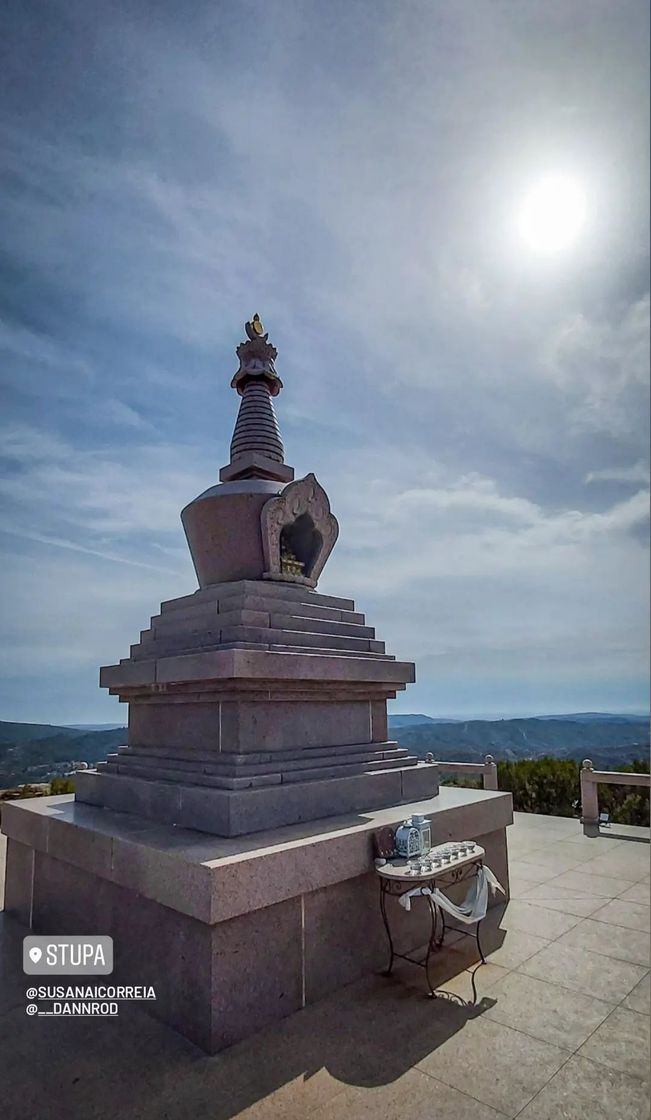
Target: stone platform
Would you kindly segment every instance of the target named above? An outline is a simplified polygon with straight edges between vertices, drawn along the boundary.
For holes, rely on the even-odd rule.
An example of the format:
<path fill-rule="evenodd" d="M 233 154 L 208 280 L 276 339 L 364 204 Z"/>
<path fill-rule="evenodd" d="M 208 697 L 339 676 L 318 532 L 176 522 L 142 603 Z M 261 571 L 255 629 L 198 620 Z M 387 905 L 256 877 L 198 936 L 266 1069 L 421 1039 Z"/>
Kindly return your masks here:
<path fill-rule="evenodd" d="M 372 833 L 386 825 L 394 826 L 415 811 L 431 817 L 433 843 L 472 838 L 486 850 L 486 860 L 509 893 L 505 827 L 512 822 L 511 795 L 444 786 L 436 798 L 366 813 L 337 817 L 231 839 L 214 837 L 172 826 L 155 825 L 136 816 L 81 804 L 68 796 L 9 802 L 3 806 L 2 827 L 8 838 L 5 906 L 8 913 L 40 934 L 104 933 L 114 936 L 115 981 L 155 985 L 157 1001 L 142 1006 L 206 1050 L 215 1053 L 386 964 L 386 947 L 379 909 L 379 887 L 372 863 Z M 399 951 L 410 951 L 425 943 L 428 922 L 425 906 L 414 905 L 409 915 L 396 904 L 394 928 Z"/>
<path fill-rule="evenodd" d="M 129 705 L 128 743 L 77 780 L 77 800 L 226 837 L 344 813 L 386 807 L 437 795 L 438 771 L 388 739 L 386 702 L 414 678 L 414 665 L 395 661 L 350 599 L 322 595 L 305 586 L 261 580 L 224 582 L 165 603 L 123 661 L 101 670 L 100 683 Z"/>
<path fill-rule="evenodd" d="M 144 1013 L 145 1003 L 122 1003 L 117 1019 L 94 1020 L 27 1015 L 21 944 L 28 928 L 0 912 L 0 1041 L 3 1117 L 45 1120 L 196 1120 L 389 1120 L 507 1120 L 649 1120 L 649 933 L 649 830 L 616 824 L 587 840 L 578 820 L 516 813 L 508 830 L 512 899 L 492 909 L 482 927 L 482 942 L 489 964 L 476 971 L 478 1001 L 472 1002 L 471 975 L 476 963 L 473 938 L 454 942 L 436 959 L 436 1000 L 425 999 L 422 972 L 401 961 L 392 977 L 366 976 L 215 1056 L 207 1056 L 175 1031 Z"/>

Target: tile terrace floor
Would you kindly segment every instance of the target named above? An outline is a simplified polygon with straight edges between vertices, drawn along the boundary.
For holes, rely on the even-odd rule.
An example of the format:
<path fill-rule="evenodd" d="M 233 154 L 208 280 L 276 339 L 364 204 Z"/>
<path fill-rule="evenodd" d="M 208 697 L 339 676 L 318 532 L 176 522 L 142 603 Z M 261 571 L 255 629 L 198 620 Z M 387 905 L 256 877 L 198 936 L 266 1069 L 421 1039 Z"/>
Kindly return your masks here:
<path fill-rule="evenodd" d="M 425 999 L 422 972 L 402 964 L 392 978 L 369 977 L 288 1018 L 280 1025 L 211 1058 L 131 1005 L 123 1005 L 119 1020 L 36 1020 L 25 1016 L 25 981 L 16 963 L 24 928 L 6 918 L 0 982 L 0 1095 L 4 1120 L 21 1117 L 141 1120 L 305 1120 L 501 1120 L 505 1117 L 527 1120 L 649 1120 L 649 830 L 613 826 L 610 834 L 586 840 L 576 820 L 519 814 L 509 833 L 513 898 L 486 918 L 489 964 L 477 970 L 479 1004 L 471 1006 L 472 941 L 455 940 L 437 962 L 438 999 Z"/>

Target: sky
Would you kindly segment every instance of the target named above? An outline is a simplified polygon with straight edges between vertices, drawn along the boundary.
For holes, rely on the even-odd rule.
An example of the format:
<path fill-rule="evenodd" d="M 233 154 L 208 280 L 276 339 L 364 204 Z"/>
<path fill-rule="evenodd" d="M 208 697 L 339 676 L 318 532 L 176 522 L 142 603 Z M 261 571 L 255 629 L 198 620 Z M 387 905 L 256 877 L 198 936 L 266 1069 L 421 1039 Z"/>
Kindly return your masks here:
<path fill-rule="evenodd" d="M 0 718 L 54 723 L 120 721 L 127 709 L 98 689 L 98 667 L 123 658 L 160 603 L 197 587 L 178 513 L 214 481 L 227 456 L 238 400 L 229 386 L 245 319 L 259 312 L 279 353 L 276 365 L 286 387 L 275 404 L 289 461 L 299 477 L 313 470 L 329 494 L 341 533 L 318 590 L 353 598 L 393 654 L 416 663 L 417 681 L 393 708 L 451 717 L 592 710 L 643 711 L 648 707 L 648 13 L 643 0 L 329 0 L 241 0 L 230 2 L 7 0 L 0 46 L 0 224 L 1 521 Z M 524 239 L 520 215 L 531 190 L 552 175 L 578 184 L 586 212 L 571 244 L 550 253 Z"/>

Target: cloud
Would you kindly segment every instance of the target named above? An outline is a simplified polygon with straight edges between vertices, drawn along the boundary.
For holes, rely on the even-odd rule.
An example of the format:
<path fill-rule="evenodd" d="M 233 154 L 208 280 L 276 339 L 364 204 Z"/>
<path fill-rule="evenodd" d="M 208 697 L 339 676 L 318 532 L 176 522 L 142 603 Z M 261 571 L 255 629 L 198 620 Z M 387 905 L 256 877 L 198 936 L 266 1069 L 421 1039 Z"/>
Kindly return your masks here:
<path fill-rule="evenodd" d="M 634 532 L 648 520 L 648 492 L 642 491 L 599 512 L 574 508 L 546 509 L 528 499 L 503 493 L 493 480 L 473 474 L 456 477 L 411 454 L 385 452 L 371 463 L 365 455 L 342 462 L 329 492 L 341 524 L 341 537 L 323 578 L 324 590 L 334 592 L 346 586 L 392 653 L 416 663 L 420 685 L 415 695 L 436 697 L 439 711 L 491 709 L 485 689 L 490 680 L 501 711 L 502 678 L 511 680 L 513 707 L 525 683 L 532 696 L 552 696 L 553 684 L 587 694 L 590 682 L 643 680 L 647 660 L 646 604 L 648 600 L 647 551 Z M 603 697 L 613 694 L 601 683 Z M 483 699 L 473 701 L 473 687 Z"/>
<path fill-rule="evenodd" d="M 189 22 L 172 6 L 114 4 L 98 13 L 73 0 L 49 5 L 46 25 L 37 5 L 24 4 L 7 52 L 8 95 L 0 121 L 5 173 L 0 182 L 5 251 L 0 274 L 2 373 L 7 404 L 0 495 L 5 507 L 7 578 L 26 617 L 23 639 L 10 631 L 26 673 L 30 655 L 46 671 L 38 649 L 41 601 L 34 582 L 78 591 L 80 606 L 123 652 L 165 584 L 165 598 L 189 589 L 193 579 L 179 520 L 180 508 L 214 481 L 230 440 L 237 402 L 228 389 L 241 322 L 257 309 L 271 332 L 286 388 L 277 406 L 289 460 L 301 474 L 315 468 L 331 495 L 343 534 L 324 578 L 328 591 L 356 594 L 403 656 L 418 656 L 432 704 L 442 679 L 469 694 L 490 679 L 505 697 L 527 673 L 563 682 L 635 675 L 645 656 L 639 628 L 646 440 L 648 273 L 640 250 L 647 238 L 644 20 L 635 0 L 589 12 L 581 0 L 537 6 L 453 4 L 431 14 L 431 4 L 323 5 L 197 5 Z M 591 210 L 586 236 L 571 255 L 540 265 L 514 241 L 514 214 L 531 178 L 562 165 L 588 184 Z M 93 632 L 75 620 L 70 633 L 79 674 L 102 655 Z M 65 609 L 49 607 L 43 648 L 51 652 L 67 625 Z M 135 599 L 124 613 L 110 605 L 131 580 Z M 629 483 L 626 501 L 614 501 L 608 483 Z M 98 606 L 93 564 L 107 593 Z M 577 44 L 575 26 L 590 29 Z"/>
<path fill-rule="evenodd" d="M 68 688 L 74 681 L 74 675 L 86 674 L 92 683 L 88 699 L 93 703 L 100 699 L 97 689 L 97 672 L 100 664 L 110 664 L 127 655 L 130 641 L 136 641 L 149 616 L 156 612 L 156 602 L 167 596 L 174 582 L 169 574 L 142 565 L 142 570 L 131 566 L 126 576 L 112 560 L 105 560 L 90 550 L 78 550 L 72 555 L 50 546 L 24 546 L 21 541 L 3 538 L 3 642 L 0 654 L 0 677 L 10 682 L 21 705 L 24 684 L 36 687 L 39 677 L 56 679 L 68 673 Z M 86 697 L 79 697 L 80 706 L 85 706 Z M 37 693 L 34 704 L 38 708 L 40 699 Z"/>
<path fill-rule="evenodd" d="M 0 438 L 7 463 L 12 467 L 0 480 L 0 494 L 4 499 L 10 530 L 32 535 L 48 533 L 61 541 L 63 536 L 56 527 L 64 527 L 77 538 L 70 543 L 85 546 L 119 542 L 133 551 L 149 550 L 148 538 L 157 537 L 163 542 L 180 535 L 179 513 L 182 507 L 204 489 L 207 470 L 202 473 L 203 460 L 190 446 L 144 443 L 116 448 L 81 450 L 60 438 L 42 437 L 36 429 L 10 427 Z"/>
<path fill-rule="evenodd" d="M 33 532 L 22 532 L 3 528 L 0 533 L 16 537 L 25 541 L 30 541 L 57 548 L 82 553 L 120 564 L 126 564 L 127 566 L 162 572 L 173 575 L 177 574 L 175 570 L 131 559 L 108 552 L 101 551 L 97 549 L 89 548 L 77 543 Z"/>
<path fill-rule="evenodd" d="M 592 429 L 644 443 L 647 415 L 649 355 L 649 293 L 630 305 L 615 319 L 594 320 L 580 313 L 573 314 L 564 322 L 549 341 L 542 367 L 548 371 L 565 397 L 571 422 L 575 430 Z"/>
<path fill-rule="evenodd" d="M 585 477 L 586 484 L 603 481 L 634 484 L 639 483 L 649 483 L 650 473 L 648 464 L 640 460 L 634 464 L 620 467 L 614 466 L 591 471 Z"/>

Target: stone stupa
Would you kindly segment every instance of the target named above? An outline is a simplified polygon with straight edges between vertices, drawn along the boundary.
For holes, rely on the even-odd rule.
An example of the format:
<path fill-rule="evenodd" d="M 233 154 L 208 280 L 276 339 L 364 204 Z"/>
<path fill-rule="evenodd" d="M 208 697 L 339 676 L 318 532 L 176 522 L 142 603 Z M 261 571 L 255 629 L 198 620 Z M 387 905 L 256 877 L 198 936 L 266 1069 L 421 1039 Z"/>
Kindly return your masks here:
<path fill-rule="evenodd" d="M 231 383 L 241 398 L 228 464 L 220 470 L 220 481 L 190 502 L 181 515 L 199 584 L 197 592 L 166 602 L 124 660 L 101 671 L 100 683 L 129 705 L 128 744 L 93 770 L 76 775 L 76 800 L 219 835 L 233 836 L 333 815 L 382 808 L 433 797 L 438 793 L 437 767 L 421 762 L 388 738 L 386 703 L 415 678 L 413 664 L 395 661 L 350 599 L 321 595 L 314 590 L 339 533 L 326 493 L 312 473 L 297 481 L 286 461 L 273 403 L 283 386 L 274 365 L 277 354 L 257 315 L 246 326 L 247 339 L 236 348 L 240 366 Z"/>
<path fill-rule="evenodd" d="M 199 582 L 197 592 L 165 603 L 127 659 L 101 671 L 101 683 L 129 706 L 128 743 L 102 764 L 75 774 L 76 793 L 5 802 L 1 825 L 7 839 L 5 910 L 34 932 L 52 935 L 108 934 L 115 945 L 113 982 L 153 986 L 156 995 L 141 1006 L 213 1054 L 358 979 L 386 967 L 387 948 L 373 858 L 376 834 L 417 813 L 429 817 L 433 843 L 471 838 L 482 846 L 492 869 L 508 891 L 506 827 L 512 820 L 511 795 L 485 790 L 438 786 L 438 766 L 420 762 L 388 739 L 386 702 L 414 678 L 414 667 L 389 656 L 351 600 L 319 594 L 315 586 L 339 533 L 327 496 L 312 473 L 297 481 L 286 463 L 272 403 L 282 387 L 274 367 L 276 353 L 255 316 L 237 353 L 241 363 L 233 382 L 241 400 L 229 461 L 215 484 L 184 508 L 182 518 Z M 431 935 L 430 907 L 416 905 L 408 913 L 393 899 L 392 936 L 396 952 L 414 955 Z"/>

